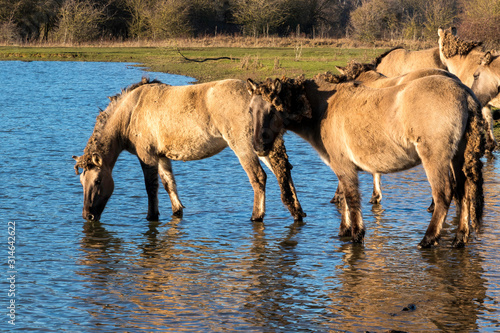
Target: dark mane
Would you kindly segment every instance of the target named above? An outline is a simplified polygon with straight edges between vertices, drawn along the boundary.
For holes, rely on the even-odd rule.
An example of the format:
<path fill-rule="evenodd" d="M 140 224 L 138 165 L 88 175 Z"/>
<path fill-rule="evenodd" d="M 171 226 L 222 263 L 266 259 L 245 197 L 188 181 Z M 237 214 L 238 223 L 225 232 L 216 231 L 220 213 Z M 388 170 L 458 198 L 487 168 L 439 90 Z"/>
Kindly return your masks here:
<path fill-rule="evenodd" d="M 445 29 L 444 34 L 442 41 L 442 52 L 445 57 L 448 58 L 458 55 L 460 56 L 464 56 L 470 53 L 470 51 L 477 47 L 483 44 L 480 42 L 472 42 L 464 41 L 455 36 L 451 31 Z"/>
<path fill-rule="evenodd" d="M 124 95 L 132 91 L 141 86 L 148 84 L 155 84 L 157 83 L 162 84 L 162 82 L 156 79 L 150 80 L 149 78 L 143 77 L 140 82 L 130 85 L 121 91 L 119 94 L 109 97 L 110 101 L 111 101 L 108 106 L 104 111 L 101 110 L 97 117 L 93 132 L 89 139 L 85 148 L 84 149 L 84 153 L 78 160 L 74 167 L 77 174 L 79 168 L 86 169 L 91 169 L 94 165 L 92 159 L 93 153 L 99 153 L 104 156 L 104 149 L 100 139 L 101 139 L 101 133 L 114 109 L 114 107 L 119 99 Z"/>
<path fill-rule="evenodd" d="M 373 60 L 371 64 L 376 68 L 380 63 L 383 59 L 384 58 L 390 53 L 395 50 L 399 49 L 403 49 L 403 47 L 401 46 L 397 46 L 383 53 Z"/>

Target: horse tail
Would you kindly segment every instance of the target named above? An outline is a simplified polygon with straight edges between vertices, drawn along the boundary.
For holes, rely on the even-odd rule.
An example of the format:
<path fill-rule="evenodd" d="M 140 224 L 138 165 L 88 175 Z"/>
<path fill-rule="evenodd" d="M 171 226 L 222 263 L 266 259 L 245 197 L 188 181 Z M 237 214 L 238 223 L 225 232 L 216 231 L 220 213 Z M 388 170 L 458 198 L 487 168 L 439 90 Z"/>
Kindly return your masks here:
<path fill-rule="evenodd" d="M 484 205 L 483 178 L 482 170 L 483 164 L 480 159 L 483 157 L 485 149 L 485 142 L 483 134 L 483 119 L 481 113 L 481 108 L 479 102 L 472 95 L 468 95 L 468 102 L 469 105 L 468 120 L 465 133 L 465 138 L 466 146 L 465 146 L 463 171 L 466 177 L 466 201 L 469 206 L 469 213 L 471 224 L 475 229 L 480 225 L 482 218 Z"/>

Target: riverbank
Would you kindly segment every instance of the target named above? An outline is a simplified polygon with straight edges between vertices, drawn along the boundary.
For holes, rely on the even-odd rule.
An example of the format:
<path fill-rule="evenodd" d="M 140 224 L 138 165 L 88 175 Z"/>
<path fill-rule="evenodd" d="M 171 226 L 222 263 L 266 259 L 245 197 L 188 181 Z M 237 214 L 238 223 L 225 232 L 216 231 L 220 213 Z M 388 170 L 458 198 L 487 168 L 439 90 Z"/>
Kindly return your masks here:
<path fill-rule="evenodd" d="M 151 71 L 186 75 L 196 78 L 198 82 L 203 82 L 227 78 L 252 79 L 262 80 L 268 77 L 279 77 L 284 75 L 293 77 L 303 74 L 309 77 L 321 72 L 334 71 L 337 65 L 344 66 L 351 58 L 363 62 L 368 62 L 386 50 L 386 48 L 359 48 L 305 47 L 301 45 L 293 47 L 187 47 L 178 48 L 172 46 L 162 47 L 32 47 L 0 46 L 0 60 L 47 61 L 108 61 L 137 63 L 146 67 Z"/>

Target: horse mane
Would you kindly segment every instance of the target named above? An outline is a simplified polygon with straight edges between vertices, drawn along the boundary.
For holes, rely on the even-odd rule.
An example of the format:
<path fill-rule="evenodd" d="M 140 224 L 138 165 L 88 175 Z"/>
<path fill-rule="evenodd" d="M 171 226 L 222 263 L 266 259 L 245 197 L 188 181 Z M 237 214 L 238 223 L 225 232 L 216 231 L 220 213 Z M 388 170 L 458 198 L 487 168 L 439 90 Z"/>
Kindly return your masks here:
<path fill-rule="evenodd" d="M 78 158 L 74 168 L 77 174 L 79 169 L 80 168 L 88 170 L 94 166 L 93 159 L 93 154 L 99 154 L 104 155 L 106 152 L 103 144 L 101 141 L 101 133 L 107 122 L 114 110 L 116 105 L 121 97 L 141 86 L 148 84 L 155 84 L 157 83 L 162 84 L 162 82 L 156 79 L 152 80 L 146 77 L 143 77 L 140 82 L 130 85 L 114 96 L 109 97 L 110 101 L 109 105 L 105 110 L 101 110 L 96 118 L 96 122 L 91 136 L 90 137 L 84 150 L 84 154 Z"/>
<path fill-rule="evenodd" d="M 445 29 L 444 34 L 442 41 L 442 53 L 446 58 L 450 58 L 457 55 L 464 56 L 470 53 L 470 51 L 477 47 L 482 45 L 482 42 L 470 42 L 462 40 L 454 35 L 451 31 Z"/>
<path fill-rule="evenodd" d="M 258 86 L 254 93 L 262 96 L 267 101 L 271 103 L 278 111 L 288 113 L 291 119 L 293 119 L 299 122 L 304 117 L 310 118 L 312 115 L 312 109 L 311 107 L 305 91 L 305 86 L 306 80 L 304 76 L 300 76 L 294 79 L 285 77 L 284 76 L 280 79 L 275 79 L 275 80 L 268 78 Z M 276 88 L 276 81 L 279 81 L 280 87 Z"/>
<path fill-rule="evenodd" d="M 397 46 L 381 54 L 373 60 L 371 64 L 376 68 L 385 57 L 390 53 L 395 50 L 399 49 L 403 49 L 403 47 L 401 46 Z"/>

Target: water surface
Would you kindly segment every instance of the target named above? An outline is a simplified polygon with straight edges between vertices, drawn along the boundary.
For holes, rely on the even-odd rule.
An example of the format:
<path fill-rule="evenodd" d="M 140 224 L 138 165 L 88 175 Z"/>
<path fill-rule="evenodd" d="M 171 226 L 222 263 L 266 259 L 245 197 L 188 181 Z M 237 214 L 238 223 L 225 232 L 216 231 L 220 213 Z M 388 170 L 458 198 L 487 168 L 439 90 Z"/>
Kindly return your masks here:
<path fill-rule="evenodd" d="M 160 192 L 160 222 L 146 222 L 147 200 L 140 167 L 136 157 L 122 153 L 114 171 L 115 190 L 99 223 L 87 223 L 81 218 L 82 188 L 74 172 L 72 155 L 80 155 L 92 131 L 98 109 L 107 107 L 108 97 L 132 83 L 138 82 L 145 73 L 137 67 L 120 63 L 42 62 L 0 62 L 2 77 L 0 119 L 0 136 L 2 159 L 0 171 L 0 204 L 4 253 L 3 276 L 7 277 L 7 244 L 8 222 L 16 222 L 16 329 L 37 332 L 233 332 L 384 332 L 392 329 L 413 332 L 495 332 L 500 330 L 500 234 L 496 225 L 500 219 L 500 157 L 485 162 L 486 207 L 483 228 L 463 250 L 450 248 L 456 226 L 455 209 L 450 210 L 440 247 L 421 251 L 417 247 L 429 222 L 430 189 L 422 168 L 383 177 L 383 202 L 377 206 L 367 204 L 371 194 L 371 176 L 361 173 L 363 210 L 367 231 L 364 247 L 337 238 L 341 214 L 329 203 L 338 181 L 308 145 L 291 133 L 285 137 L 300 201 L 308 215 L 303 224 L 295 224 L 280 200 L 278 186 L 274 177 L 268 171 L 267 214 L 264 223 L 250 223 L 253 193 L 246 176 L 230 148 L 207 160 L 173 163 L 181 199 L 186 207 L 183 219 L 171 218 L 168 194 Z M 5 314 L 0 321 L 0 330 L 13 330 L 8 321 L 8 282 L 2 277 L 1 305 Z M 189 84 L 190 78 L 149 72 L 150 77 L 175 85 Z"/>

